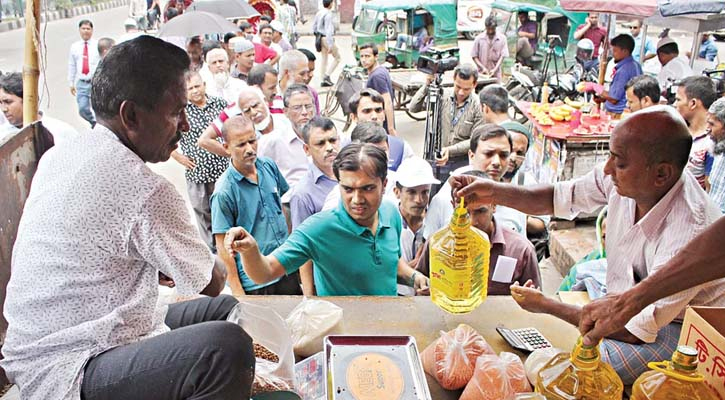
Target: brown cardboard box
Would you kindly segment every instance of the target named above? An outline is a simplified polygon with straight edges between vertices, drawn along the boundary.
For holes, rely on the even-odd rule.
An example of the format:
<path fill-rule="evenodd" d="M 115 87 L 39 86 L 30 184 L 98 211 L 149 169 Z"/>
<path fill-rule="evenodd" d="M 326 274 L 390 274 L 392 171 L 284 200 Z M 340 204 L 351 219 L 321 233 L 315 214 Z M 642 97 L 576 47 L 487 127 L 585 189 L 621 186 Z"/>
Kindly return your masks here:
<path fill-rule="evenodd" d="M 680 345 L 688 345 L 698 350 L 699 372 L 704 375 L 707 383 L 718 392 L 721 398 L 725 399 L 725 308 L 709 307 L 687 307 L 679 342 Z"/>

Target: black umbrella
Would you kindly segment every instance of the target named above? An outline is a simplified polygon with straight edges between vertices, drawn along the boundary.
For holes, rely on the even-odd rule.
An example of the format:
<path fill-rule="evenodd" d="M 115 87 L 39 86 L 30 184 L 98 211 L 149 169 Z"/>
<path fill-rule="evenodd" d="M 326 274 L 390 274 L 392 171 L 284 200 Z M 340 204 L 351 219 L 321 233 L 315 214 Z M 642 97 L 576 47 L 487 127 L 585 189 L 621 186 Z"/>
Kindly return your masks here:
<path fill-rule="evenodd" d="M 189 7 L 189 9 L 208 12 L 220 15 L 227 19 L 250 18 L 260 15 L 254 8 L 245 1 L 241 0 L 195 0 Z"/>
<path fill-rule="evenodd" d="M 220 15 L 202 11 L 188 11 L 179 16 L 173 18 L 163 25 L 158 34 L 159 37 L 191 37 L 209 34 L 223 34 L 229 32 L 236 32 L 238 27 Z"/>

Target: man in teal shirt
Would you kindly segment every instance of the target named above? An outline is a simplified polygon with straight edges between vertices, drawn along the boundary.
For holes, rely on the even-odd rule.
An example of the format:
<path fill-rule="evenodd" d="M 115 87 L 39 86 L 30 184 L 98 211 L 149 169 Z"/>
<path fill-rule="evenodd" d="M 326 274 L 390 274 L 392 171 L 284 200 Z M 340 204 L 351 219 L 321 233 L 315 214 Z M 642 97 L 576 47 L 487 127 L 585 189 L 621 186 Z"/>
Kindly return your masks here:
<path fill-rule="evenodd" d="M 230 155 L 230 165 L 218 180 L 211 198 L 212 229 L 219 254 L 227 268 L 227 282 L 235 296 L 247 294 L 262 295 L 290 295 L 301 294 L 298 274 L 292 274 L 273 280 L 256 283 L 245 274 L 239 259 L 226 251 L 223 246 L 224 234 L 233 226 L 241 226 L 254 234 L 259 240 L 259 249 L 265 254 L 269 254 L 281 245 L 287 238 L 288 234 L 286 221 L 282 211 L 281 196 L 290 188 L 274 162 L 270 159 L 257 157 L 257 144 L 256 133 L 252 121 L 241 114 L 225 121 L 222 128 L 222 135 L 225 140 L 224 146 Z"/>
<path fill-rule="evenodd" d="M 308 260 L 312 260 L 314 265 L 314 282 L 319 296 L 366 295 L 396 296 L 398 281 L 414 287 L 419 295 L 428 292 L 428 280 L 402 260 L 399 242 L 402 224 L 401 219 L 394 206 L 382 203 L 383 192 L 387 181 L 387 158 L 383 150 L 368 144 L 352 144 L 345 147 L 338 155 L 333 164 L 333 171 L 339 182 L 341 197 L 340 205 L 335 209 L 321 212 L 305 220 L 278 249 L 268 256 L 262 255 L 255 239 L 242 227 L 231 228 L 225 238 L 225 251 L 240 253 L 246 274 L 255 282 L 267 282 L 296 271 Z"/>

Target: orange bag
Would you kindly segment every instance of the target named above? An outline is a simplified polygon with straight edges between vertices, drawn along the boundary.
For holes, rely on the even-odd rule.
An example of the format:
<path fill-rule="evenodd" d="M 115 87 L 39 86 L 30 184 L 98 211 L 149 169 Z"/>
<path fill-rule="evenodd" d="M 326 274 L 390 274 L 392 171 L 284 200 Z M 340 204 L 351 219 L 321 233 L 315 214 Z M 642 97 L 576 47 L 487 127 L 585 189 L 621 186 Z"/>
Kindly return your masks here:
<path fill-rule="evenodd" d="M 455 390 L 464 387 L 469 381 L 473 375 L 477 358 L 483 354 L 496 354 L 481 335 L 468 325 L 460 324 L 458 327 L 448 332 L 441 332 L 441 337 L 428 346 L 421 355 L 423 366 L 426 373 L 435 378 L 442 387 L 449 390 Z"/>
<path fill-rule="evenodd" d="M 464 390 L 459 400 L 511 400 L 515 399 L 517 393 L 530 392 L 531 388 L 529 384 L 525 373 L 524 366 L 519 357 L 513 353 L 503 352 L 499 356 L 491 355 L 482 355 L 477 359 L 475 371 L 473 377 Z"/>

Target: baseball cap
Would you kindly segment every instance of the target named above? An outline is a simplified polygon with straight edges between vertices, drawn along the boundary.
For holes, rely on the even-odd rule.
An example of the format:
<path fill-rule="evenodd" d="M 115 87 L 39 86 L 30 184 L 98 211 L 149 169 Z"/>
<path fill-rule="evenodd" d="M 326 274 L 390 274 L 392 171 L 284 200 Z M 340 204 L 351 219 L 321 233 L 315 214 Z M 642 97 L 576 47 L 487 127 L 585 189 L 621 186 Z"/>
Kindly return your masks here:
<path fill-rule="evenodd" d="M 403 160 L 395 173 L 395 179 L 402 187 L 414 187 L 424 185 L 440 184 L 440 181 L 436 179 L 433 173 L 431 165 L 425 160 L 419 157 L 414 156 Z"/>
<path fill-rule="evenodd" d="M 242 53 L 254 49 L 253 43 L 245 38 L 241 37 L 237 37 L 230 39 L 229 44 L 232 45 L 235 53 Z"/>
<path fill-rule="evenodd" d="M 277 20 L 274 20 L 269 24 L 272 29 L 277 32 L 283 33 L 284 29 L 284 28 L 281 22 Z"/>
<path fill-rule="evenodd" d="M 673 39 L 667 36 L 663 38 L 659 40 L 659 41 L 657 44 L 657 50 L 658 50 L 664 46 L 669 44 L 676 43 Z"/>

